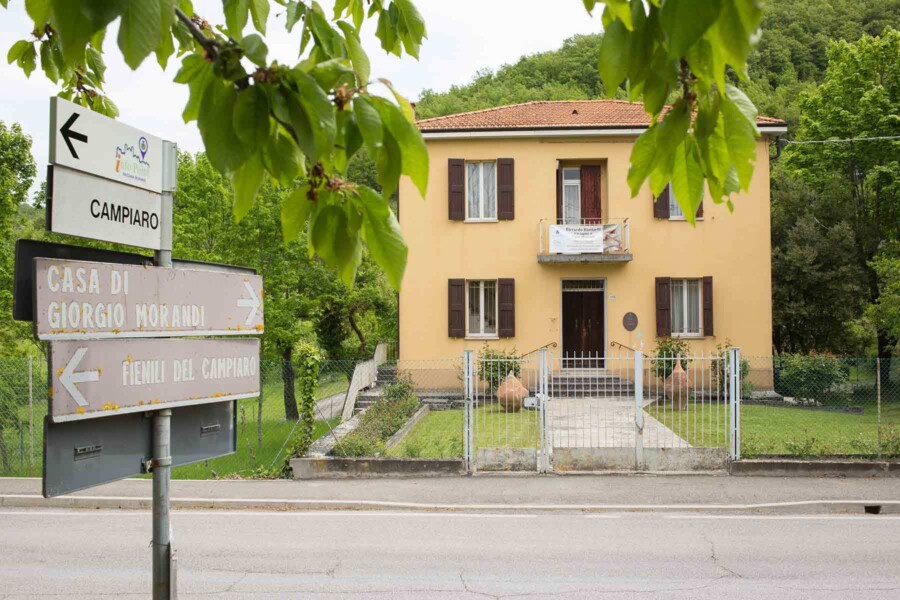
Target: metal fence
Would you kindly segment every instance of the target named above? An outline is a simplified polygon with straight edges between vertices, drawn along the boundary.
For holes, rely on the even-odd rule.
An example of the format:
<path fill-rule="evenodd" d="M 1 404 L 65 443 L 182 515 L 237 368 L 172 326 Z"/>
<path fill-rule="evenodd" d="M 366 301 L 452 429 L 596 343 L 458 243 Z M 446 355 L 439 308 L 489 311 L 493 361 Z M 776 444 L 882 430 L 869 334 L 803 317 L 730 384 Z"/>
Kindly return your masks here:
<path fill-rule="evenodd" d="M 900 358 L 839 357 L 824 355 L 781 355 L 772 357 L 744 357 L 741 364 L 742 424 L 742 455 L 746 457 L 763 456 L 893 458 L 900 457 Z"/>

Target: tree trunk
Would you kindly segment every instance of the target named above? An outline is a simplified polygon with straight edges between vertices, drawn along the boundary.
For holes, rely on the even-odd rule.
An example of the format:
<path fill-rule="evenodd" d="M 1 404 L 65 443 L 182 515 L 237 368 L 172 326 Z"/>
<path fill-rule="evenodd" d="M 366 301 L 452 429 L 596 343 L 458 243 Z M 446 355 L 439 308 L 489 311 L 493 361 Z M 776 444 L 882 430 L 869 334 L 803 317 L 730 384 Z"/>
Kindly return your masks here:
<path fill-rule="evenodd" d="M 365 355 L 367 347 L 365 335 L 357 324 L 354 311 L 350 310 L 348 313 L 349 324 L 359 340 L 359 351 L 361 356 Z"/>
<path fill-rule="evenodd" d="M 288 347 L 282 352 L 283 364 L 283 393 L 285 413 L 285 419 L 295 421 L 299 419 L 299 413 L 296 401 L 295 386 L 295 373 L 292 358 L 292 348 Z"/>

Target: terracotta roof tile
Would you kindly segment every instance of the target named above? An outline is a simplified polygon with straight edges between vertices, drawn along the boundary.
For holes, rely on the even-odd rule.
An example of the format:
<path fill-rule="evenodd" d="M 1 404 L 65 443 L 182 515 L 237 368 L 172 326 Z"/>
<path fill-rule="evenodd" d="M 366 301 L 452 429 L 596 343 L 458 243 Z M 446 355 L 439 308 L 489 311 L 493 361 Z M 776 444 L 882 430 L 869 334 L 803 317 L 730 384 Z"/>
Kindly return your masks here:
<path fill-rule="evenodd" d="M 417 125 L 423 131 L 496 130 L 519 129 L 593 128 L 612 128 L 647 127 L 651 120 L 644 110 L 642 104 L 619 100 L 577 100 L 573 101 L 535 101 L 418 120 Z M 758 116 L 757 124 L 783 125 L 784 121 L 772 117 Z"/>

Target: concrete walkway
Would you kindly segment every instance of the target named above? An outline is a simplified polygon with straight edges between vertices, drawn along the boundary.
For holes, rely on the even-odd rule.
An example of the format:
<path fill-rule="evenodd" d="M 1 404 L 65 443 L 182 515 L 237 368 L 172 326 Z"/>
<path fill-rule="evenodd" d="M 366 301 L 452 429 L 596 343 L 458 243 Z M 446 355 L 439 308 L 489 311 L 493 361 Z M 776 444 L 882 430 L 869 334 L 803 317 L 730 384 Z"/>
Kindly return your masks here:
<path fill-rule="evenodd" d="M 548 404 L 548 429 L 552 446 L 558 448 L 633 448 L 635 444 L 635 411 L 634 400 L 629 397 L 609 397 L 607 398 L 552 398 Z M 645 412 L 644 417 L 644 446 L 654 448 L 690 448 L 689 444 L 662 423 Z"/>
<path fill-rule="evenodd" d="M 883 504 L 886 512 L 900 512 L 900 478 L 861 479 L 764 477 L 732 477 L 725 475 L 699 475 L 512 476 L 506 475 L 444 478 L 341 480 L 300 482 L 288 480 L 220 480 L 206 481 L 172 480 L 173 508 L 248 508 L 314 510 L 350 509 L 355 510 L 585 510 L 680 510 L 824 512 L 847 511 L 862 512 L 861 504 Z M 50 500 L 40 497 L 41 481 L 36 478 L 0 478 L 0 506 L 11 507 L 149 508 L 151 480 L 128 479 Z"/>

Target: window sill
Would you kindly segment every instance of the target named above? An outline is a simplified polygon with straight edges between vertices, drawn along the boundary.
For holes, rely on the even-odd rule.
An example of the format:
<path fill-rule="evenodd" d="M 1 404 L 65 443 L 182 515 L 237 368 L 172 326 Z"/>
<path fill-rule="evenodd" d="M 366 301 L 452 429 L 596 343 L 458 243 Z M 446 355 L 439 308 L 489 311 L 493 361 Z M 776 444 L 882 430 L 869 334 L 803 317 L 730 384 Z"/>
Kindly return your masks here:
<path fill-rule="evenodd" d="M 500 221 L 497 219 L 466 219 L 465 218 L 464 223 L 496 223 Z"/>
<path fill-rule="evenodd" d="M 685 339 L 703 339 L 705 336 L 702 334 L 692 334 L 675 333 L 670 336 L 674 338 Z"/>
<path fill-rule="evenodd" d="M 687 222 L 687 219 L 684 217 L 670 217 L 669 216 L 668 221 L 673 222 Z M 695 222 L 704 220 L 704 217 L 697 217 L 696 219 L 695 217 Z"/>
<path fill-rule="evenodd" d="M 498 340 L 500 339 L 498 335 L 488 334 L 490 335 L 466 335 L 464 339 L 467 340 L 480 340 L 485 341 L 494 340 Z"/>

